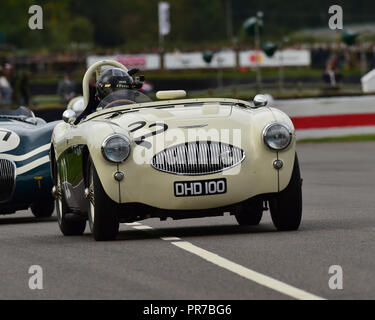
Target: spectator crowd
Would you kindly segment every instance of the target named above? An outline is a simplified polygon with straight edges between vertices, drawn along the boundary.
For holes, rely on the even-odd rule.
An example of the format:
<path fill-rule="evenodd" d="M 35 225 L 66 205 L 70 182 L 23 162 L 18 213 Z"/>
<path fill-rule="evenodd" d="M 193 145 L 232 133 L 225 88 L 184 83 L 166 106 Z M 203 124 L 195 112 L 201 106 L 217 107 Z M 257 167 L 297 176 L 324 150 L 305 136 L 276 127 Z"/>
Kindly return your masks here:
<path fill-rule="evenodd" d="M 28 71 L 22 69 L 16 70 L 11 63 L 6 63 L 0 66 L 0 106 L 8 106 L 12 105 L 25 106 L 29 106 L 31 97 L 29 85 L 29 75 Z"/>

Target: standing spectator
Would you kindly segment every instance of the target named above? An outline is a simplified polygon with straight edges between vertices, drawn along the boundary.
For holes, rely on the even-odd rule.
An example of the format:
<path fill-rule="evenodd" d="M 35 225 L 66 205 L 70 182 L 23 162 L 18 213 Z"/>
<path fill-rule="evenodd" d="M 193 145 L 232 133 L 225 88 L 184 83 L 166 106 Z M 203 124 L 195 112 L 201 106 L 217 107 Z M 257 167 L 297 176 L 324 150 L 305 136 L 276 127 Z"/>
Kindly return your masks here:
<path fill-rule="evenodd" d="M 60 96 L 63 103 L 66 104 L 73 98 L 75 97 L 76 93 L 75 91 L 76 87 L 75 83 L 71 80 L 71 75 L 67 72 L 64 77 L 64 80 L 60 81 L 58 85 L 58 89 L 57 94 Z"/>
<path fill-rule="evenodd" d="M 31 97 L 29 76 L 29 72 L 26 70 L 22 70 L 20 76 L 20 85 L 21 101 L 21 105 L 28 107 L 30 104 Z"/>
<path fill-rule="evenodd" d="M 20 106 L 29 106 L 30 98 L 29 80 L 29 76 L 27 70 L 21 69 L 19 68 L 15 69 L 13 65 L 9 63 L 5 63 L 5 76 L 10 84 L 12 90 L 12 94 L 11 101 L 13 105 Z"/>
<path fill-rule="evenodd" d="M 333 87 L 336 87 L 338 82 L 341 80 L 342 76 L 339 72 L 339 67 L 340 57 L 336 54 L 334 54 L 327 62 L 325 71 L 323 75 L 323 79 Z"/>
<path fill-rule="evenodd" d="M 372 52 L 371 65 L 371 69 L 375 69 L 375 44 L 372 48 Z"/>
<path fill-rule="evenodd" d="M 10 105 L 11 103 L 12 93 L 12 89 L 8 80 L 6 77 L 2 67 L 0 65 L 0 105 Z"/>

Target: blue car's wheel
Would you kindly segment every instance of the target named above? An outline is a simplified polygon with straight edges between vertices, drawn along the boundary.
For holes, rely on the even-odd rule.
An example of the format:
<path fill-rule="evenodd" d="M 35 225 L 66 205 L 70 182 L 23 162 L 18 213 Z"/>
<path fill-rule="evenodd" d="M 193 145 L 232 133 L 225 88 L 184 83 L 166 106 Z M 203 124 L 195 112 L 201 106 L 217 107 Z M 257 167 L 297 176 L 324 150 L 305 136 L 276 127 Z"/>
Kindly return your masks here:
<path fill-rule="evenodd" d="M 53 214 L 55 207 L 55 203 L 52 197 L 51 195 L 51 197 L 47 197 L 40 199 L 39 199 L 30 206 L 30 208 L 33 214 L 36 218 L 45 218 L 49 217 Z"/>

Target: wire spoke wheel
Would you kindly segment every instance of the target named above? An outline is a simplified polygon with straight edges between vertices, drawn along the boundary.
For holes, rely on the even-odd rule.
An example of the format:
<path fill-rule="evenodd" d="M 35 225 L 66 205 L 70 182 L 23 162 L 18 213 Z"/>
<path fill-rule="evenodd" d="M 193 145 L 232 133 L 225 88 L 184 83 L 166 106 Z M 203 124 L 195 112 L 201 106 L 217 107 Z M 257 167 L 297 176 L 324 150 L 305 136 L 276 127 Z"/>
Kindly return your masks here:
<path fill-rule="evenodd" d="M 58 172 L 57 175 L 57 180 L 56 189 L 57 189 L 56 196 L 56 201 L 55 199 L 56 205 L 57 217 L 59 225 L 61 225 L 62 219 L 63 204 L 62 203 L 61 184 L 60 174 Z"/>
<path fill-rule="evenodd" d="M 89 203 L 90 201 L 89 208 L 88 218 L 89 220 L 89 224 L 91 232 L 94 232 L 95 214 L 95 195 L 94 191 L 93 172 L 92 167 L 90 164 L 89 179 L 88 197 Z"/>
<path fill-rule="evenodd" d="M 56 186 L 56 198 L 55 202 L 56 206 L 57 216 L 58 223 L 61 231 L 65 236 L 78 236 L 83 234 L 85 230 L 86 226 L 86 218 L 71 211 L 68 206 L 65 199 L 65 195 L 59 171 L 56 164 L 56 176 L 55 180 Z"/>
<path fill-rule="evenodd" d="M 88 188 L 87 197 L 89 201 L 89 210 L 88 214 L 89 224 L 93 236 L 96 241 L 106 241 L 115 240 L 119 229 L 118 208 L 118 204 L 109 198 L 102 185 L 97 172 L 90 157 L 88 165 Z"/>

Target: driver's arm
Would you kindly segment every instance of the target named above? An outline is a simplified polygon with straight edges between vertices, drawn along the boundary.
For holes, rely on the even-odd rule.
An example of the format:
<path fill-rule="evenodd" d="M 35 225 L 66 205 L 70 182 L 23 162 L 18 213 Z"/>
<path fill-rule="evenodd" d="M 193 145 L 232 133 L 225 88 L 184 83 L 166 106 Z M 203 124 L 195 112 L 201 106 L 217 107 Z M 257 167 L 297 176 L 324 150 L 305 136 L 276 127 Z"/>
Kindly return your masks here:
<path fill-rule="evenodd" d="M 89 100 L 88 104 L 82 113 L 77 118 L 75 122 L 74 123 L 75 125 L 79 124 L 82 120 L 92 113 L 95 112 L 99 104 L 99 101 L 96 95 L 96 90 L 94 86 L 90 86 L 90 93 Z"/>
<path fill-rule="evenodd" d="M 92 104 L 91 105 L 89 101 L 89 103 L 85 109 L 77 118 L 74 123 L 74 125 L 76 125 L 78 124 L 85 118 L 89 115 L 96 111 L 98 104 L 99 103 Z"/>

